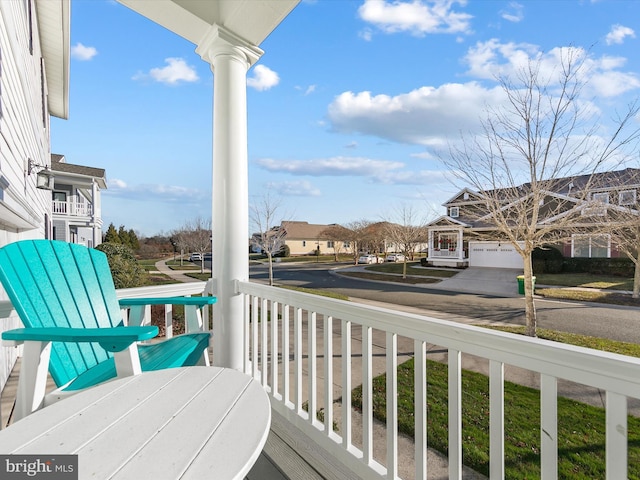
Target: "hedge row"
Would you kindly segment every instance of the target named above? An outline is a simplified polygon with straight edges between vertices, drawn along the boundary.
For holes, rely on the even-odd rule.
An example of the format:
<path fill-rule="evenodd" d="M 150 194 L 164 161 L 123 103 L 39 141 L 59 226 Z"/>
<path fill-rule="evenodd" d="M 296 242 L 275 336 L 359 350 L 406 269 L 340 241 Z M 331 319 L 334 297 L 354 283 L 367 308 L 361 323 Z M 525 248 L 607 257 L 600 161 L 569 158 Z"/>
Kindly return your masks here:
<path fill-rule="evenodd" d="M 634 273 L 634 264 L 629 258 L 565 258 L 562 267 L 562 272 L 571 273 L 588 273 L 600 275 L 609 275 L 627 277 L 633 277 Z"/>
<path fill-rule="evenodd" d="M 587 273 L 599 275 L 607 275 L 628 277 L 632 277 L 634 273 L 634 265 L 632 261 L 626 257 L 622 258 L 565 258 L 560 251 L 553 247 L 535 248 L 532 257 L 532 261 L 534 273 Z"/>

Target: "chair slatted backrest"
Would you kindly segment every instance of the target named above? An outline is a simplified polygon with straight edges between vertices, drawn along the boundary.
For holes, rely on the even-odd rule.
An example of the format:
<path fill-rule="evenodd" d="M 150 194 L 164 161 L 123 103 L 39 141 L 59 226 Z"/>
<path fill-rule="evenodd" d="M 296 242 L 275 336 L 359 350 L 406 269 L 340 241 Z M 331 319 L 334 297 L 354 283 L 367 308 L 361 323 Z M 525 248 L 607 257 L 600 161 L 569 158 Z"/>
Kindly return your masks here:
<path fill-rule="evenodd" d="M 106 256 L 103 252 L 80 245 L 60 241 L 40 240 L 25 240 L 10 244 L 0 249 L 0 279 L 14 307 L 26 328 L 61 327 L 89 328 L 117 326 L 122 320 L 111 273 Z M 97 344 L 91 343 L 65 343 L 53 342 L 49 370 L 57 386 L 63 385 L 88 369 L 109 358 L 111 354 Z"/>

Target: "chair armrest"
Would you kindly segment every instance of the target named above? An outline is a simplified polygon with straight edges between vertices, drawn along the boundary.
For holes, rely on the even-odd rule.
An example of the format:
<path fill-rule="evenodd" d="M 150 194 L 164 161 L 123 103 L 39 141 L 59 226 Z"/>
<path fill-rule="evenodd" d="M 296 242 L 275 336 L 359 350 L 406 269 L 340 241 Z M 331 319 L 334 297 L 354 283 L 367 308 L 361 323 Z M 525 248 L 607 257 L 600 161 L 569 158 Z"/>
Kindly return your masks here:
<path fill-rule="evenodd" d="M 112 352 L 122 351 L 135 342 L 151 339 L 158 335 L 159 331 L 157 326 L 120 326 L 108 328 L 75 328 L 59 327 L 37 328 L 23 328 L 11 330 L 2 333 L 2 340 L 21 342 L 29 341 L 50 342 L 54 341 L 78 343 L 87 342 L 97 342 L 106 350 Z"/>
<path fill-rule="evenodd" d="M 165 297 L 143 298 L 124 298 L 119 300 L 120 306 L 160 305 L 168 304 L 177 305 L 193 305 L 202 307 L 202 306 L 215 304 L 217 301 L 217 297 L 212 296 L 194 297 L 189 297 L 180 296 L 176 297 Z"/>

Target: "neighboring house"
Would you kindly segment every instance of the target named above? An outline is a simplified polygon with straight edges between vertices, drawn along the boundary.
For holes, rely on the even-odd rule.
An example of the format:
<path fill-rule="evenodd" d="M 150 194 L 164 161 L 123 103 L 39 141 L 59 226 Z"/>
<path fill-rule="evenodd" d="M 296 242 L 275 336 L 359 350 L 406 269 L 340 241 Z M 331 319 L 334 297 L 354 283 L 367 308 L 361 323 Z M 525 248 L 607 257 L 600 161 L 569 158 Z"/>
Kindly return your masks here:
<path fill-rule="evenodd" d="M 571 233 L 570 238 L 555 246 L 567 257 L 617 257 L 621 254 L 607 233 L 593 231 L 590 226 L 608 221 L 608 212 L 618 208 L 631 209 L 640 212 L 640 169 L 628 169 L 559 179 L 548 184 L 543 205 L 540 210 L 540 223 L 552 224 L 570 210 L 579 210 L 585 219 L 583 231 Z M 490 237 L 495 230 L 481 193 L 465 188 L 443 204 L 447 213 L 428 224 L 428 253 L 427 262 L 433 266 L 523 268 L 523 260 L 511 243 L 500 241 L 497 234 L 495 240 L 481 241 L 479 237 Z M 524 193 L 528 190 L 528 184 L 519 187 Z M 558 205 L 562 205 L 563 211 L 558 210 Z M 509 209 L 509 204 L 504 205 L 505 210 Z"/>
<path fill-rule="evenodd" d="M 291 255 L 312 255 L 319 249 L 322 254 L 333 253 L 334 241 L 330 239 L 324 234 L 325 230 L 336 224 L 327 225 L 313 224 L 301 221 L 282 221 L 280 228 L 285 229 L 285 243 L 289 248 Z M 349 250 L 349 242 L 343 240 L 340 250 L 344 252 Z"/>
<path fill-rule="evenodd" d="M 68 0 L 51 1 L 45 0 L 24 0 L 20 1 L 0 1 L 0 246 L 22 239 L 39 238 L 52 238 L 52 207 L 50 185 L 46 180 L 51 176 L 50 115 L 67 119 L 68 113 L 70 34 L 70 5 Z M 3 387 L 16 359 L 17 349 L 0 347 L 0 388 Z M 18 327 L 20 323 L 16 316 L 0 321 L 0 331 Z M 0 288 L 0 299 L 6 300 L 6 294 Z"/>
<path fill-rule="evenodd" d="M 67 163 L 63 155 L 52 154 L 51 166 L 55 181 L 52 197 L 53 233 L 52 237 L 57 240 L 81 244 L 90 247 L 95 247 L 101 243 L 103 222 L 101 216 L 101 190 L 107 188 L 104 169 Z"/>

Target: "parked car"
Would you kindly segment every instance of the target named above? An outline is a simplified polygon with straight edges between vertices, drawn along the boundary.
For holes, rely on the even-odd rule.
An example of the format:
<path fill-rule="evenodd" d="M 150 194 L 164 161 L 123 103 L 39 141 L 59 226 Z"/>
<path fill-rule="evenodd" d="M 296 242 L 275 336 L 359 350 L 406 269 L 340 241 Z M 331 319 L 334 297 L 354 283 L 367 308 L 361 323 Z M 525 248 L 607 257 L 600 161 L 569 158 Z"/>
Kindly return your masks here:
<path fill-rule="evenodd" d="M 375 255 L 371 254 L 367 254 L 359 257 L 358 262 L 360 264 L 369 264 L 378 263 L 382 260 Z"/>
<path fill-rule="evenodd" d="M 386 258 L 387 263 L 388 262 L 404 262 L 406 257 L 402 254 L 394 253 L 392 254 L 388 254 Z"/>
<path fill-rule="evenodd" d="M 190 262 L 198 261 L 202 261 L 202 254 L 200 253 L 192 253 L 189 259 Z"/>

